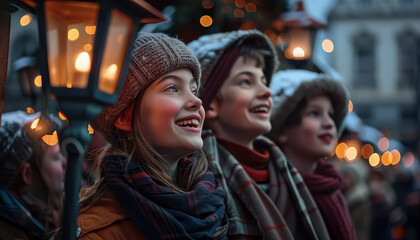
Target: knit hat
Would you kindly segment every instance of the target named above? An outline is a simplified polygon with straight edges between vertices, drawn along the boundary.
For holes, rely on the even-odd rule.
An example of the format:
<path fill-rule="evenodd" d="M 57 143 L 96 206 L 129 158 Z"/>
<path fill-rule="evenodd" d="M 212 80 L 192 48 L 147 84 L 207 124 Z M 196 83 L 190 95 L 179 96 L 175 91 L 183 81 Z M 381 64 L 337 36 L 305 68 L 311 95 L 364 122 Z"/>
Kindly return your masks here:
<path fill-rule="evenodd" d="M 270 85 L 273 97 L 273 111 L 271 117 L 272 129 L 270 133 L 268 133 L 268 137 L 275 140 L 281 133 L 287 120 L 295 110 L 300 101 L 311 94 L 324 93 L 330 97 L 334 108 L 334 120 L 338 133 L 348 110 L 349 91 L 342 83 L 327 77 L 325 74 L 321 74 L 304 70 L 283 70 L 285 71 L 280 71 L 273 75 L 273 80 Z"/>
<path fill-rule="evenodd" d="M 36 119 L 42 117 L 40 112 L 29 115 L 22 111 L 16 111 L 2 114 L 0 133 L 0 187 L 4 187 L 6 188 L 10 187 L 20 170 L 21 165 L 27 161 L 33 152 L 33 145 L 32 140 L 41 140 L 40 137 L 45 133 L 54 129 L 58 129 L 64 126 L 61 121 L 54 117 L 50 114 L 47 121 L 41 121 L 36 129 L 33 130 L 29 128 L 30 123 Z M 46 124 L 48 121 L 48 127 Z"/>
<path fill-rule="evenodd" d="M 133 103 L 137 96 L 153 82 L 162 76 L 172 71 L 182 68 L 187 68 L 191 69 L 193 76 L 197 81 L 197 84 L 200 84 L 200 65 L 196 58 L 190 51 L 183 42 L 175 38 L 170 37 L 162 33 L 151 33 L 139 32 L 135 41 L 131 55 L 131 61 L 122 88 L 118 101 L 113 105 L 106 106 L 99 115 L 92 123 L 93 128 L 103 134 L 106 140 L 111 142 L 116 131 L 114 122 L 123 111 Z"/>
<path fill-rule="evenodd" d="M 254 41 L 255 47 L 260 48 L 267 49 L 271 54 L 265 58 L 265 73 L 268 83 L 269 83 L 273 74 L 277 69 L 279 64 L 276 50 L 274 46 L 268 38 L 261 32 L 257 30 L 239 30 L 230 32 L 205 35 L 189 43 L 188 46 L 198 59 L 200 61 L 202 73 L 201 84 L 204 88 L 203 101 L 203 105 L 205 105 L 205 95 L 210 91 L 215 89 L 208 90 L 208 81 L 216 67 L 221 60 L 227 49 L 231 49 L 231 47 L 236 45 L 239 41 L 243 41 L 247 40 Z M 222 79 L 221 83 L 214 87 L 220 87 L 226 79 Z"/>

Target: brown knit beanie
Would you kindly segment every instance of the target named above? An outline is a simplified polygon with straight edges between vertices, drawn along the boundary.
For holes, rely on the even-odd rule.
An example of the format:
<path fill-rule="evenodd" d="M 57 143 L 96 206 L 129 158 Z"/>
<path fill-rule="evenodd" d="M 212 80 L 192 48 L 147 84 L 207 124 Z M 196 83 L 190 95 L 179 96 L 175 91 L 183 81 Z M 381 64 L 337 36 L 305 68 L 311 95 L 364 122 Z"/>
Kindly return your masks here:
<path fill-rule="evenodd" d="M 209 86 L 212 85 L 210 88 L 220 88 L 223 83 L 226 79 L 219 79 L 212 76 L 219 63 L 222 62 L 222 55 L 225 58 L 227 50 L 232 50 L 232 46 L 236 46 L 240 42 L 251 41 L 256 48 L 260 48 L 268 50 L 271 54 L 265 57 L 265 68 L 264 73 L 267 79 L 268 85 L 273 74 L 277 70 L 279 63 L 276 50 L 274 46 L 268 38 L 261 32 L 257 30 L 238 30 L 236 31 L 206 35 L 205 35 L 189 43 L 188 46 L 198 59 L 200 61 L 202 73 L 201 84 L 204 89 L 204 93 L 202 94 L 204 107 L 210 102 L 214 96 L 214 94 L 208 98 L 207 94 L 217 92 L 218 89 L 209 89 Z M 211 84 L 207 81 L 219 81 L 215 84 Z"/>
<path fill-rule="evenodd" d="M 162 33 L 149 33 L 139 32 L 134 44 L 131 54 L 131 61 L 122 88 L 119 98 L 116 104 L 104 107 L 101 113 L 92 123 L 92 127 L 103 135 L 107 141 L 111 142 L 116 131 L 113 123 L 124 110 L 133 103 L 137 96 L 153 82 L 162 76 L 172 71 L 182 68 L 190 68 L 194 77 L 200 85 L 200 66 L 198 61 L 182 41 Z"/>
<path fill-rule="evenodd" d="M 283 132 L 286 122 L 298 105 L 304 98 L 313 94 L 323 93 L 330 97 L 334 110 L 334 120 L 339 136 L 343 122 L 348 110 L 349 92 L 346 86 L 340 82 L 330 78 L 326 75 L 308 71 L 306 70 L 288 70 L 280 71 L 273 75 L 273 79 L 270 85 L 273 97 L 273 111 L 271 115 L 272 130 L 266 135 L 274 141 L 277 141 L 277 137 Z"/>

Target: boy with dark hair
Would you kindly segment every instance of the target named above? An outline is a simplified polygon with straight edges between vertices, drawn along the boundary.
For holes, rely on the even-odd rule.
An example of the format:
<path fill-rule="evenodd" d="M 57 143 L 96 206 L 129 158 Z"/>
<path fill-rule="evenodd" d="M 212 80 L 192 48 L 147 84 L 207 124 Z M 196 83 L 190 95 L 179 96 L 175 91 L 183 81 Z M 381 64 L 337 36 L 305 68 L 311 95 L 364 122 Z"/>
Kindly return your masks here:
<path fill-rule="evenodd" d="M 203 132 L 204 144 L 203 148 L 216 166 L 216 175 L 222 180 L 226 193 L 226 200 L 229 210 L 229 237 L 236 239 L 330 239 L 319 211 L 301 177 L 294 167 L 288 163 L 280 149 L 271 141 L 261 135 L 271 130 L 270 116 L 272 105 L 271 91 L 267 86 L 277 68 L 278 62 L 275 48 L 265 35 L 256 30 L 238 31 L 202 36 L 188 45 L 201 63 L 202 75 L 201 83 L 204 88 L 202 99 L 206 114 L 205 127 L 207 131 Z"/>

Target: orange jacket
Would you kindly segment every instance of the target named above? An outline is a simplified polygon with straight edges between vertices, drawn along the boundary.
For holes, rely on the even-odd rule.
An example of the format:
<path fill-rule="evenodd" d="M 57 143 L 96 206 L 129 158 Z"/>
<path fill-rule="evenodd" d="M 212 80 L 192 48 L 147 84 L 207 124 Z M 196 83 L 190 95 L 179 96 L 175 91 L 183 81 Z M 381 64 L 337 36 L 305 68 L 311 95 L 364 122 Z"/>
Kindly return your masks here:
<path fill-rule="evenodd" d="M 78 226 L 82 229 L 78 240 L 97 240 L 101 239 L 105 240 L 112 239 L 112 240 L 116 239 L 133 240 L 146 239 L 135 224 L 129 217 L 121 205 L 116 198 L 111 192 L 107 192 L 100 200 L 93 205 L 82 209 L 79 213 L 78 222 Z"/>

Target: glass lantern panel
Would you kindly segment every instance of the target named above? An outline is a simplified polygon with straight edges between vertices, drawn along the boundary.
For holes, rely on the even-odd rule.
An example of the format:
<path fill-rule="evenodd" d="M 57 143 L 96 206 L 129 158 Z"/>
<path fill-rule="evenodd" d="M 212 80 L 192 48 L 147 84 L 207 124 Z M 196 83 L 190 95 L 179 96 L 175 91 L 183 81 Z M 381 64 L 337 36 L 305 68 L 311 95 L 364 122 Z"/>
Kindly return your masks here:
<path fill-rule="evenodd" d="M 48 60 L 49 66 L 50 83 L 52 87 L 83 88 L 87 88 L 89 76 L 92 61 L 94 40 L 99 8 L 99 4 L 94 2 L 66 1 L 45 1 L 45 10 L 47 37 Z"/>
<path fill-rule="evenodd" d="M 113 8 L 110 26 L 108 33 L 107 40 L 101 66 L 99 78 L 99 90 L 108 94 L 114 94 L 118 85 L 121 73 L 121 69 L 124 63 L 125 57 L 127 54 L 129 44 L 131 40 L 135 25 L 132 19 L 118 10 L 114 9 Z"/>

